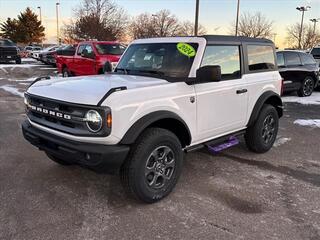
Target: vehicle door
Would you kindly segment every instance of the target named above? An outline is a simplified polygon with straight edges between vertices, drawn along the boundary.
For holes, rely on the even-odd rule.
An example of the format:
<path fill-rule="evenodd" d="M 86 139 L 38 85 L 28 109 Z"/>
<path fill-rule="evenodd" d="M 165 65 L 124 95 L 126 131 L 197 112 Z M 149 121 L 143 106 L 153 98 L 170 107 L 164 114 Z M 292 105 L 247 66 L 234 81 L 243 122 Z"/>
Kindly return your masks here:
<path fill-rule="evenodd" d="M 304 68 L 302 63 L 298 52 L 291 52 L 287 51 L 289 52 L 284 52 L 284 56 L 285 60 L 286 70 L 283 77 L 285 80 L 284 84 L 289 84 L 300 85 L 300 83 L 304 80 L 305 76 Z M 300 87 L 298 86 L 297 86 L 298 88 Z"/>
<path fill-rule="evenodd" d="M 242 49 L 240 45 L 207 45 L 201 65 L 201 66 L 218 65 L 221 67 L 222 80 L 218 82 L 199 83 L 195 85 L 197 108 L 197 127 L 199 140 L 204 141 L 230 132 L 230 133 L 245 127 L 247 108 L 248 95 L 246 87 L 246 81 L 242 74 L 243 73 L 241 63 Z"/>
<path fill-rule="evenodd" d="M 87 44 L 80 44 L 77 49 L 77 51 L 75 55 L 74 56 L 73 61 L 71 61 L 68 63 L 67 64 L 69 69 L 73 74 L 78 75 L 83 75 L 84 73 L 82 67 L 83 69 L 82 63 L 83 59 L 81 55 L 82 55 L 83 50 L 86 48 Z M 64 58 L 67 60 L 68 62 L 68 58 Z"/>
<path fill-rule="evenodd" d="M 82 52 L 81 57 L 82 57 L 81 66 L 81 75 L 92 75 L 96 74 L 95 67 L 95 54 L 93 48 L 94 47 L 90 44 L 86 45 L 86 46 Z"/>

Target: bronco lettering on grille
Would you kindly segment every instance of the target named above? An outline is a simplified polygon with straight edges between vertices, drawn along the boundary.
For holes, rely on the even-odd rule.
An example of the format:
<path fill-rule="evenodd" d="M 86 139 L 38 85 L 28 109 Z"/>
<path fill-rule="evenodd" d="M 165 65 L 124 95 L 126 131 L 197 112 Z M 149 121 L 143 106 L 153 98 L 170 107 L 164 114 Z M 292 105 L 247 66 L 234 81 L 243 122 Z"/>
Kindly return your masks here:
<path fill-rule="evenodd" d="M 67 120 L 71 120 L 72 119 L 71 115 L 66 114 L 59 112 L 54 111 L 46 109 L 42 107 L 38 107 L 36 106 L 30 105 L 30 108 L 34 111 L 46 114 L 52 116 L 54 116 L 58 118 L 62 118 Z"/>

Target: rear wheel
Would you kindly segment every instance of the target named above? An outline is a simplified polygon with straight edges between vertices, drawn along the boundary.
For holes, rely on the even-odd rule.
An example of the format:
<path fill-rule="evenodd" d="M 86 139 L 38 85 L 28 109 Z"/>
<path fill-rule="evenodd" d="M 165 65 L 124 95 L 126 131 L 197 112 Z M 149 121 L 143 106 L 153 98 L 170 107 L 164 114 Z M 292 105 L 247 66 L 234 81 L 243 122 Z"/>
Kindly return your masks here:
<path fill-rule="evenodd" d="M 278 131 L 279 121 L 279 117 L 277 112 L 275 108 L 271 105 L 264 105 L 261 110 L 259 115 L 255 123 L 247 129 L 245 136 L 245 140 L 248 148 L 252 151 L 258 153 L 262 153 L 266 152 L 271 149 L 276 139 Z"/>
<path fill-rule="evenodd" d="M 308 76 L 307 76 L 302 83 L 302 85 L 300 89 L 298 91 L 298 96 L 301 97 L 305 97 L 309 96 L 313 93 L 314 87 L 315 82 L 314 81 L 312 77 Z"/>
<path fill-rule="evenodd" d="M 21 64 L 22 62 L 21 58 L 17 58 L 15 62 L 17 63 L 15 64 Z"/>
<path fill-rule="evenodd" d="M 62 73 L 63 77 L 71 77 L 72 76 L 70 72 L 67 67 L 64 67 Z"/>
<path fill-rule="evenodd" d="M 176 135 L 167 130 L 158 128 L 151 128 L 144 131 L 133 146 L 129 156 L 121 170 L 121 178 L 124 186 L 128 192 L 136 198 L 147 203 L 154 203 L 166 197 L 174 188 L 177 182 L 181 172 L 183 161 L 183 156 L 181 144 Z"/>
<path fill-rule="evenodd" d="M 61 165 L 72 165 L 72 162 L 65 160 L 62 159 L 52 155 L 52 154 L 46 152 L 46 155 L 53 161 Z"/>

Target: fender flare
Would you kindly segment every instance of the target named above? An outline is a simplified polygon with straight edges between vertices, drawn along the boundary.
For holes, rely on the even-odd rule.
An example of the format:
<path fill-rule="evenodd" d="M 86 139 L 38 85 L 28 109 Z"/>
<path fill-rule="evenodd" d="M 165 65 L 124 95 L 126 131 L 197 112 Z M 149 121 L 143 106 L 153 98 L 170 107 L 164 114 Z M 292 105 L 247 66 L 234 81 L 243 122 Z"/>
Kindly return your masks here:
<path fill-rule="evenodd" d="M 171 119 L 171 120 L 175 120 L 182 124 L 187 131 L 189 145 L 191 142 L 191 134 L 190 130 L 188 126 L 182 118 L 181 118 L 175 113 L 168 111 L 160 110 L 162 111 L 158 111 L 150 113 L 144 116 L 135 122 L 124 135 L 120 142 L 122 144 L 133 144 L 140 134 L 148 127 L 154 123 L 160 120 Z"/>
<path fill-rule="evenodd" d="M 272 91 L 268 91 L 264 93 L 258 98 L 258 99 L 254 107 L 247 125 L 247 127 L 251 126 L 256 120 L 257 119 L 262 108 L 265 103 L 268 103 L 274 106 L 276 109 L 278 113 L 279 118 L 281 118 L 283 114 L 283 104 L 280 96 L 276 93 Z"/>

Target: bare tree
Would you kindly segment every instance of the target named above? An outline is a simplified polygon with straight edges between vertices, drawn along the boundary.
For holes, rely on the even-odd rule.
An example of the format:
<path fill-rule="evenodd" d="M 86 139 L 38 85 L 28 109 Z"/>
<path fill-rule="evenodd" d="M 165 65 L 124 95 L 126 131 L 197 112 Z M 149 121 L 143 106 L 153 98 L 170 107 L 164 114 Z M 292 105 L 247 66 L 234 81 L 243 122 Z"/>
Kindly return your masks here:
<path fill-rule="evenodd" d="M 238 34 L 239 36 L 243 36 L 259 38 L 271 38 L 273 33 L 272 31 L 273 27 L 273 22 L 267 19 L 262 13 L 258 12 L 254 14 L 253 14 L 246 12 L 241 15 L 239 21 L 238 30 Z M 232 22 L 232 28 L 230 32 L 232 34 L 234 34 L 236 26 Z"/>
<path fill-rule="evenodd" d="M 185 21 L 180 24 L 180 35 L 185 36 L 193 36 L 194 34 L 194 23 L 193 23 L 190 21 Z M 207 32 L 204 26 L 203 26 L 199 24 L 198 27 L 198 36 L 206 34 Z"/>
<path fill-rule="evenodd" d="M 301 44 L 301 48 L 303 49 L 307 49 L 311 48 L 320 42 L 320 33 L 317 31 L 314 32 L 314 29 L 312 25 L 307 25 L 309 26 L 303 26 Z M 292 25 L 287 28 L 287 38 L 286 36 L 287 43 L 290 48 L 298 49 L 299 47 L 299 35 L 301 27 L 302 26 L 298 23 Z"/>
<path fill-rule="evenodd" d="M 65 25 L 63 31 L 66 37 L 70 39 L 76 39 L 80 40 L 85 39 L 112 40 L 124 38 L 128 23 L 128 15 L 122 8 L 117 5 L 111 0 L 83 0 L 81 4 L 74 10 L 75 20 L 69 24 Z"/>
<path fill-rule="evenodd" d="M 174 15 L 168 10 L 162 10 L 154 14 L 144 13 L 139 15 L 133 19 L 130 25 L 130 33 L 131 37 L 136 38 L 164 37 L 170 36 L 189 35 L 193 35 L 193 25 L 188 22 L 183 23 L 179 22 L 178 18 Z M 192 31 L 187 25 L 187 24 L 190 24 Z"/>

